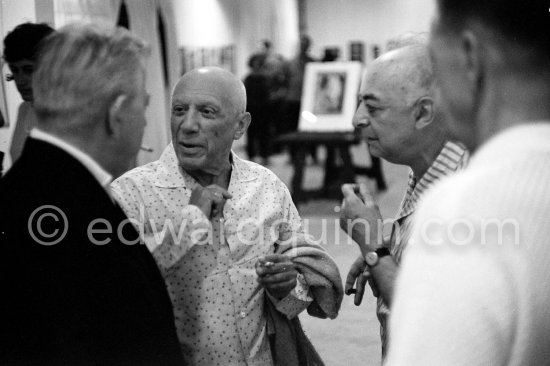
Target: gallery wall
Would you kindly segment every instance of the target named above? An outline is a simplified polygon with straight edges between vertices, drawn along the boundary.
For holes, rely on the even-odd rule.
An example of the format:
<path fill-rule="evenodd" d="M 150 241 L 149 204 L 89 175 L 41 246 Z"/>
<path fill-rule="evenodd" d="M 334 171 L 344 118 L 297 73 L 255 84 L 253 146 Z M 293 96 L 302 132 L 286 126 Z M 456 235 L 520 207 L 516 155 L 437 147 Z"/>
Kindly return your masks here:
<path fill-rule="evenodd" d="M 151 151 L 140 151 L 136 164 L 140 165 L 157 159 L 169 142 L 169 96 L 172 86 L 180 75 L 180 61 L 177 48 L 174 14 L 171 0 L 13 0 L 3 0 L 0 4 L 2 38 L 18 24 L 27 21 L 45 22 L 56 28 L 75 22 L 91 22 L 112 26 L 117 25 L 122 4 L 125 6 L 130 30 L 145 40 L 151 47 L 151 54 L 147 61 L 147 90 L 151 97 L 146 114 L 147 124 L 142 144 Z M 8 151 L 18 108 L 21 99 L 13 83 L 2 82 L 6 91 L 6 103 L 10 126 L 0 129 L 0 151 Z M 4 158 L 4 169 L 8 168 L 11 162 L 8 156 Z M 165 47 L 163 52 L 160 38 L 164 38 Z"/>
<path fill-rule="evenodd" d="M 313 41 L 312 54 L 321 57 L 324 47 L 340 47 L 341 60 L 349 60 L 349 41 L 360 41 L 365 43 L 366 61 L 373 60 L 372 47 L 377 44 L 383 52 L 385 44 L 389 38 L 409 31 L 420 32 L 428 32 L 435 9 L 435 0 L 305 0 L 307 32 L 311 35 Z"/>
<path fill-rule="evenodd" d="M 261 40 L 268 39 L 272 41 L 274 50 L 286 57 L 292 56 L 296 50 L 298 38 L 298 7 L 297 0 L 181 0 L 173 1 L 178 39 L 178 45 L 185 65 L 190 68 L 205 64 L 222 62 L 224 67 L 229 68 L 242 78 L 248 70 L 246 66 L 248 58 L 251 54 L 258 51 Z"/>

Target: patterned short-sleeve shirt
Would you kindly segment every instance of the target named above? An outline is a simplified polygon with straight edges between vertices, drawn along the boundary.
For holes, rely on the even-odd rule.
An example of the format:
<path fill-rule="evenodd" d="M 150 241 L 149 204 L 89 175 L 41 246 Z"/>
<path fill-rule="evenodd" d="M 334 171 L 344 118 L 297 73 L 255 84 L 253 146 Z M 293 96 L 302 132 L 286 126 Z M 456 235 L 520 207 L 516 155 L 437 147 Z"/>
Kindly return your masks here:
<path fill-rule="evenodd" d="M 412 226 L 414 219 L 414 212 L 420 200 L 429 188 L 442 178 L 454 172 L 463 168 L 467 163 L 469 156 L 468 152 L 460 145 L 449 141 L 444 146 L 429 168 L 420 179 L 417 179 L 411 170 L 409 176 L 407 190 L 398 209 L 392 231 L 390 241 L 390 251 L 393 258 L 398 265 L 400 263 L 402 255 L 406 248 L 412 233 Z M 390 310 L 380 296 L 377 301 L 377 315 L 381 325 L 380 331 L 382 344 L 382 354 L 384 358 L 387 351 L 388 336 L 387 338 L 387 322 L 390 314 Z"/>
<path fill-rule="evenodd" d="M 283 222 L 297 233 L 302 231 L 301 220 L 286 186 L 271 172 L 262 166 L 242 160 L 232 153 L 232 172 L 228 190 L 234 196 L 226 202 L 223 211 L 223 220 L 210 223 L 197 207 L 188 204 L 192 190 L 199 184 L 179 167 L 173 147 L 169 145 L 158 161 L 136 168 L 117 179 L 112 185 L 112 192 L 130 218 L 143 227 L 138 228 L 161 269 L 173 304 L 177 332 L 186 361 L 192 365 L 271 365 L 272 361 L 266 330 L 266 321 L 263 314 L 264 291 L 256 279 L 255 264 L 259 257 L 274 252 L 278 225 Z M 299 275 L 297 287 L 285 298 L 275 304 L 277 309 L 292 318 L 311 303 L 305 279 Z M 210 230 L 210 237 L 201 244 L 202 235 L 195 235 L 197 228 Z M 172 224 L 175 237 L 170 233 L 168 225 Z"/>

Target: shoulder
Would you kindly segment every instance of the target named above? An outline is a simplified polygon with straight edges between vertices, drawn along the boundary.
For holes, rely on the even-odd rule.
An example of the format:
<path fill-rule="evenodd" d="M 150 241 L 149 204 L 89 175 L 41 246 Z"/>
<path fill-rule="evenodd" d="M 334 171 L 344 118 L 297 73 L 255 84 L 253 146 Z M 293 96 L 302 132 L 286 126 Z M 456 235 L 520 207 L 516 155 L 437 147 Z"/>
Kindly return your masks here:
<path fill-rule="evenodd" d="M 120 189 L 129 186 L 137 187 L 141 187 L 150 185 L 155 179 L 159 165 L 159 161 L 156 161 L 143 165 L 130 170 L 115 180 L 111 183 L 111 187 Z"/>
<path fill-rule="evenodd" d="M 243 179 L 255 179 L 259 180 L 263 184 L 272 185 L 278 188 L 286 188 L 286 186 L 278 176 L 269 169 L 259 164 L 240 158 L 235 154 L 233 155 L 238 166 Z"/>
<path fill-rule="evenodd" d="M 464 170 L 442 180 L 426 193 L 416 212 L 414 239 L 426 244 L 436 244 L 445 242 L 458 244 L 461 246 L 478 243 L 485 244 L 494 243 L 495 245 L 482 245 L 486 248 L 508 246 L 537 246 L 543 232 L 550 234 L 546 220 L 550 213 L 550 157 L 543 154 L 529 154 L 528 158 L 523 152 L 519 151 L 514 154 L 508 154 L 496 157 L 474 156 L 471 165 Z"/>

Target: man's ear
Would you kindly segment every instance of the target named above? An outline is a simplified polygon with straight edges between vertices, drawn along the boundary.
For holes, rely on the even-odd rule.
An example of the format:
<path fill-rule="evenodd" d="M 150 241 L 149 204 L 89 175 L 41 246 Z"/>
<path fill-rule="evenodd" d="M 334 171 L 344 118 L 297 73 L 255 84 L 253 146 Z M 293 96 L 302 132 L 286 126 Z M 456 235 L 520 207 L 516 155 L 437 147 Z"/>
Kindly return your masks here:
<path fill-rule="evenodd" d="M 415 125 L 416 129 L 421 129 L 429 125 L 434 121 L 435 113 L 435 108 L 434 101 L 431 97 L 425 96 L 415 102 L 414 113 Z"/>
<path fill-rule="evenodd" d="M 464 58 L 464 67 L 466 72 L 465 74 L 470 86 L 471 92 L 476 93 L 480 83 L 482 79 L 484 55 L 485 50 L 477 34 L 471 30 L 467 29 L 461 33 L 461 48 Z"/>
<path fill-rule="evenodd" d="M 123 105 L 128 96 L 125 95 L 119 95 L 111 104 L 108 111 L 107 126 L 107 133 L 116 137 L 120 136 L 122 132 L 122 125 L 124 121 L 122 117 L 123 109 Z"/>
<path fill-rule="evenodd" d="M 239 139 L 244 135 L 248 128 L 251 122 L 251 116 L 249 112 L 243 112 L 239 117 L 234 135 L 234 140 L 238 140 Z"/>

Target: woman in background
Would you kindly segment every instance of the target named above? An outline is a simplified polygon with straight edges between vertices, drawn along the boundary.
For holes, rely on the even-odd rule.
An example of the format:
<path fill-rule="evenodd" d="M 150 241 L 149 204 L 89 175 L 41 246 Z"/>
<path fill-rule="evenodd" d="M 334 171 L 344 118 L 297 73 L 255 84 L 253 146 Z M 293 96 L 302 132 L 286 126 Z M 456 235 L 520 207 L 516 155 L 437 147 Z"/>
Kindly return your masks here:
<path fill-rule="evenodd" d="M 36 117 L 32 105 L 33 100 L 32 85 L 32 76 L 35 66 L 36 57 L 38 53 L 40 42 L 55 30 L 44 23 L 23 23 L 14 28 L 4 39 L 4 61 L 8 64 L 11 74 L 6 77 L 8 81 L 14 80 L 18 91 L 22 97 L 23 101 L 19 107 L 17 120 L 11 142 L 10 149 L 11 158 L 13 163 L 18 159 L 21 154 L 28 133 L 36 124 Z"/>

